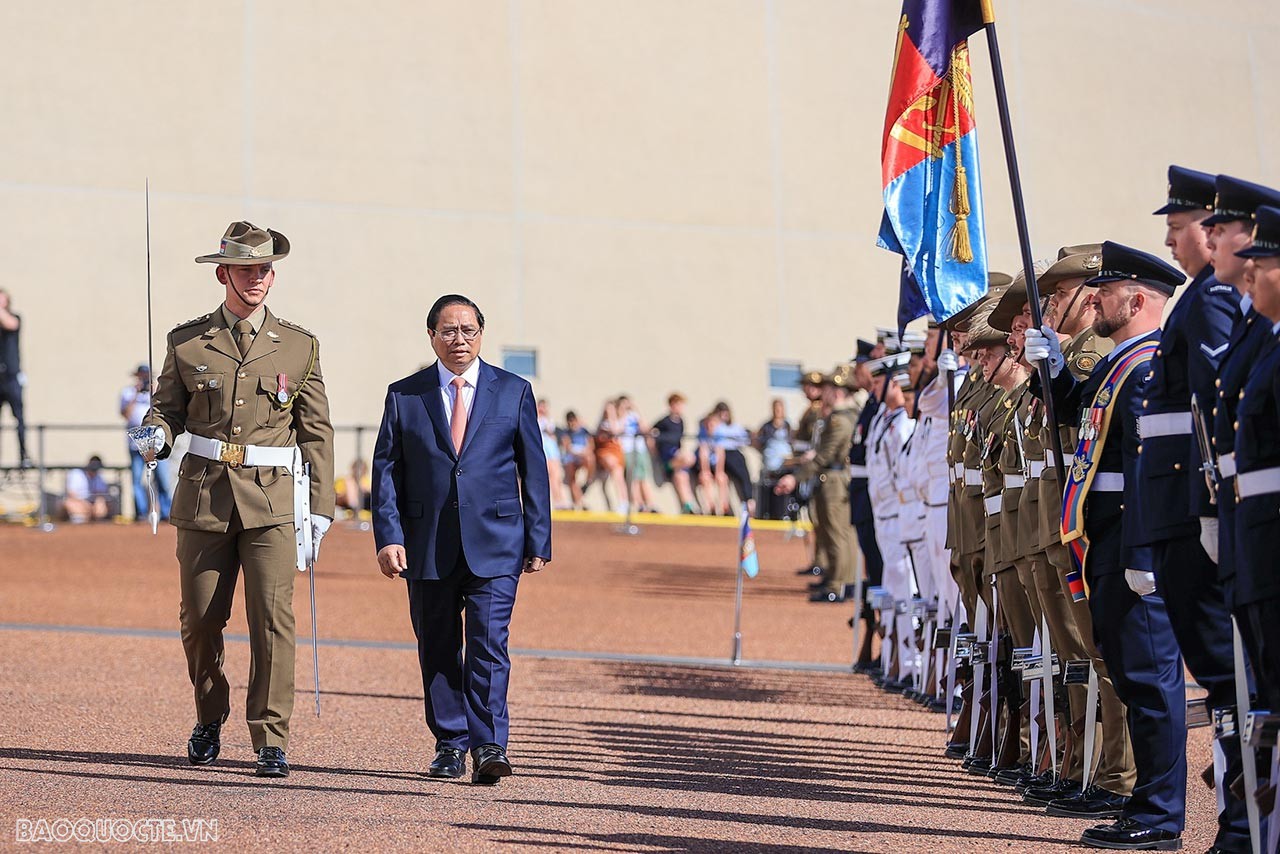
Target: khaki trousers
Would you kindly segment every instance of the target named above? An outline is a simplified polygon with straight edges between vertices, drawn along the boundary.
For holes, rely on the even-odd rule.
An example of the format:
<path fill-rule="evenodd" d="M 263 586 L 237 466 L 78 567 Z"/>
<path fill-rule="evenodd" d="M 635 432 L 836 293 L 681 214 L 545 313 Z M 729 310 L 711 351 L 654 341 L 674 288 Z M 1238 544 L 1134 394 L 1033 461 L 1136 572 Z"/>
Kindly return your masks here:
<path fill-rule="evenodd" d="M 1065 546 L 1059 544 L 1045 553 L 1052 574 L 1057 576 L 1060 591 L 1066 602 L 1078 635 L 1084 645 L 1098 675 L 1102 743 L 1094 783 L 1109 792 L 1126 796 L 1131 795 L 1136 776 L 1136 772 L 1125 706 L 1119 699 L 1095 644 L 1091 615 L 1087 600 L 1073 601 L 1066 579 L 1066 571 L 1071 567 L 1069 554 Z M 1082 690 L 1080 697 L 1080 727 L 1083 731 L 1085 697 Z M 1073 692 L 1071 696 L 1075 718 L 1076 696 Z"/>
<path fill-rule="evenodd" d="M 247 722 L 255 751 L 265 746 L 287 747 L 289 721 L 294 703 L 295 624 L 292 606 L 296 558 L 293 522 L 269 527 L 243 529 L 237 514 L 225 534 L 178 529 L 177 547 L 181 584 L 181 634 L 194 691 L 198 721 L 205 724 L 226 719 L 230 711 L 229 686 L 223 670 L 224 651 L 223 632 L 231 613 L 237 577 L 243 567 L 245 608 L 249 631 L 251 658 L 246 707 Z"/>
<path fill-rule="evenodd" d="M 815 533 L 815 551 L 817 564 L 827 570 L 827 588 L 842 592 L 846 585 L 852 586 L 856 580 L 856 531 L 851 522 L 848 477 L 840 472 L 824 472 L 815 492 L 813 518 Z"/>

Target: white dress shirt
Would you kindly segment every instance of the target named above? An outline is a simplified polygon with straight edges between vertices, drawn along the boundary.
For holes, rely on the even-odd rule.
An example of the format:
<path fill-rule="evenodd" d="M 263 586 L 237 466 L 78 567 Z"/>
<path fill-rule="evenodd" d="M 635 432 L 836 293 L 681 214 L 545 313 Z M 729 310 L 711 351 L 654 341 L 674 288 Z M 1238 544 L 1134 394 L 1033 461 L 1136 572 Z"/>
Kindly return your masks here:
<path fill-rule="evenodd" d="M 451 426 L 456 390 L 452 384 L 456 376 L 438 360 L 437 365 L 440 387 L 444 408 L 447 423 Z M 477 357 L 461 375 L 465 383 L 461 390 L 463 397 L 463 404 L 469 417 L 472 410 L 476 385 L 478 377 L 480 361 Z"/>

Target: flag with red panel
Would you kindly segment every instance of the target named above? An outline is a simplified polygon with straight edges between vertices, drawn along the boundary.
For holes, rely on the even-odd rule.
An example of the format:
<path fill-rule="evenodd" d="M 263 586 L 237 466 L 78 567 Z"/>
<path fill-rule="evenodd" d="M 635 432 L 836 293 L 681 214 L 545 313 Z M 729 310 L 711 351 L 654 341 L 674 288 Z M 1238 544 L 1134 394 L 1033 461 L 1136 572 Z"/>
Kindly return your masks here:
<path fill-rule="evenodd" d="M 897 43 L 882 143 L 882 168 L 884 211 L 878 244 L 904 256 L 899 307 L 899 327 L 927 313 L 942 321 L 980 298 L 987 290 L 987 257 L 967 38 L 984 26 L 979 0 L 904 0 L 897 30 Z"/>

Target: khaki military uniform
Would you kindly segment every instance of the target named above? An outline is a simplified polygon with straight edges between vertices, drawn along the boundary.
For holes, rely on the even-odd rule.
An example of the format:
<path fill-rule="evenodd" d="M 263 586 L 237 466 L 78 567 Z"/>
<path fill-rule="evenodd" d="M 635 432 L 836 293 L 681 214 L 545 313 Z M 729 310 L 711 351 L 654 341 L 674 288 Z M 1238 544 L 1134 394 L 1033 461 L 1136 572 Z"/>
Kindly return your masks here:
<path fill-rule="evenodd" d="M 1039 527 L 1043 558 L 1036 566 L 1037 584 L 1049 619 L 1052 643 L 1067 660 L 1091 659 L 1099 677 L 1099 695 L 1101 708 L 1102 748 L 1094 783 L 1110 792 L 1127 795 L 1131 792 L 1136 776 L 1125 707 L 1119 700 L 1093 640 L 1092 620 L 1087 601 L 1074 602 L 1065 578 L 1071 566 L 1069 552 L 1061 540 L 1062 489 L 1057 476 L 1044 408 L 1041 402 L 1035 409 L 1029 431 L 1044 453 L 1039 493 Z M 1114 346 L 1110 339 L 1098 337 L 1090 328 L 1065 343 L 1063 351 L 1066 366 L 1077 380 L 1085 379 Z M 1082 734 L 1084 730 L 1086 692 L 1083 686 L 1072 686 L 1069 692 L 1073 728 Z M 1077 442 L 1076 428 L 1064 424 L 1061 428 L 1061 443 L 1068 467 Z M 1066 772 L 1072 780 L 1079 780 L 1083 772 L 1083 753 Z"/>
<path fill-rule="evenodd" d="M 796 436 L 798 441 L 816 445 L 817 439 L 815 432 L 822 421 L 822 401 L 810 401 L 808 407 L 802 415 L 797 426 Z"/>
<path fill-rule="evenodd" d="M 288 467 L 238 466 L 188 453 L 179 468 L 170 519 L 178 530 L 177 552 L 181 577 L 181 630 L 200 723 L 224 720 L 229 712 L 229 686 L 223 670 L 223 629 L 230 615 L 237 574 L 243 569 L 252 659 L 246 710 L 254 750 L 267 746 L 286 748 L 294 694 L 294 622 L 292 598 L 296 564 L 293 479 Z M 240 445 L 298 448 L 311 467 L 311 513 L 334 516 L 333 433 L 319 360 L 317 339 L 309 331 L 277 318 L 267 308 L 249 318 L 254 330 L 248 352 L 242 356 L 225 309 L 178 326 L 169 333 L 164 366 L 147 423 L 164 429 L 167 450 L 181 432 Z"/>
<path fill-rule="evenodd" d="M 856 561 L 855 531 L 851 521 L 848 460 L 857 420 L 854 408 L 850 405 L 833 411 L 824 419 L 813 458 L 802 464 L 794 473 L 796 480 L 802 482 L 816 477 L 818 482 L 814 491 L 813 519 L 815 531 L 816 563 L 828 570 L 827 588 L 842 595 L 846 587 L 855 583 Z"/>

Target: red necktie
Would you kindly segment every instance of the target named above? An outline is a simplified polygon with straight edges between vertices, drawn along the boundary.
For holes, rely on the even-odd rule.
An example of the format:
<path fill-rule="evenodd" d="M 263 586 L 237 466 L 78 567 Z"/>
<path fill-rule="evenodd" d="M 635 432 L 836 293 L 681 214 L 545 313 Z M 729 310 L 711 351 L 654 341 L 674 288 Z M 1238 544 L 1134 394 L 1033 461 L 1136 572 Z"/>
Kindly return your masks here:
<path fill-rule="evenodd" d="M 460 453 L 466 431 L 467 419 L 467 412 L 463 397 L 463 389 L 466 381 L 461 377 L 455 377 L 452 381 L 455 391 L 451 422 L 451 436 L 456 453 Z"/>

